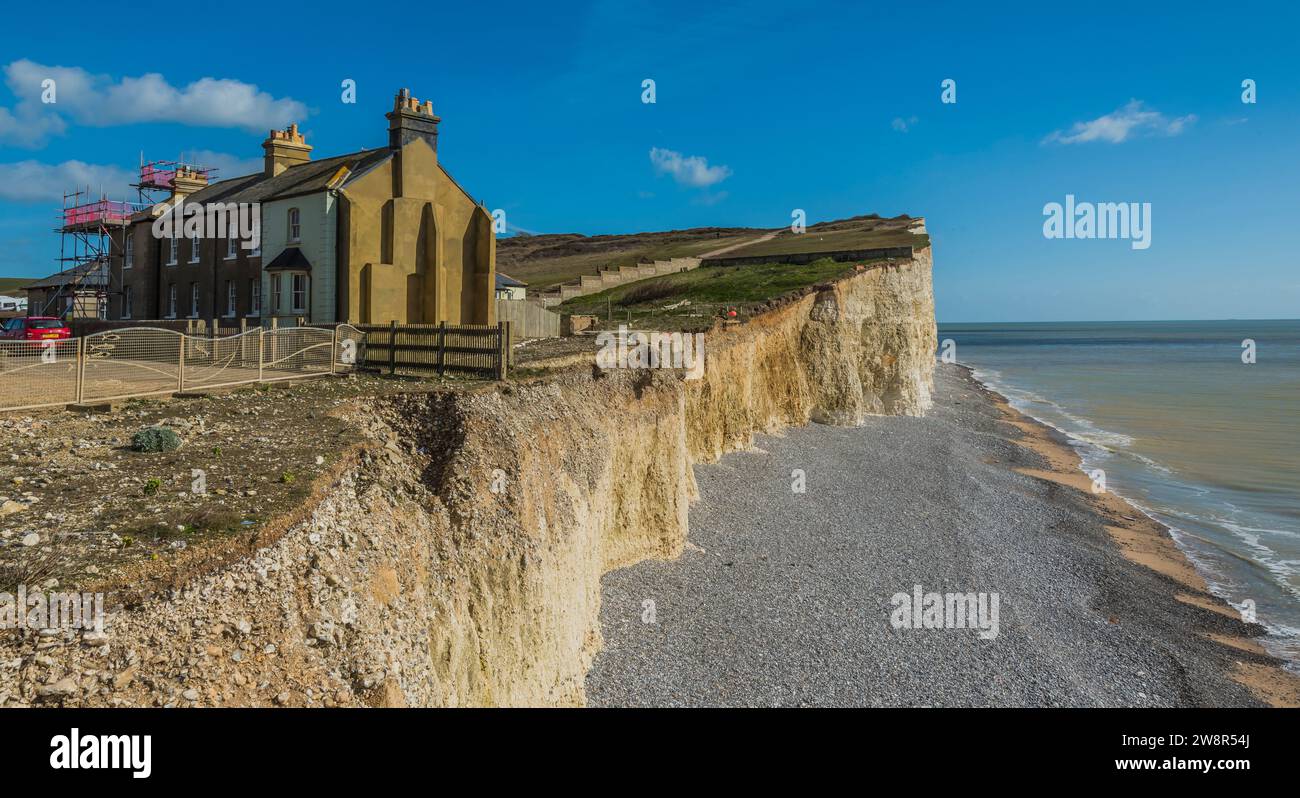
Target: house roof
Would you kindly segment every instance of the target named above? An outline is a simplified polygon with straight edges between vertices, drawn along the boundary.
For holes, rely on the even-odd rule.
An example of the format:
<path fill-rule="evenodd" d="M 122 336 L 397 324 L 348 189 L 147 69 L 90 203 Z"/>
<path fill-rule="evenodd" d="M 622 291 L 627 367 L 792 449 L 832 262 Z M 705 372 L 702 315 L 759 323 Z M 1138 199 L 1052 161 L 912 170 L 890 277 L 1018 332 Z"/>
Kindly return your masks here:
<path fill-rule="evenodd" d="M 311 271 L 311 264 L 299 247 L 290 247 L 284 250 L 278 255 L 264 268 L 268 271 L 275 270 L 292 270 Z"/>
<path fill-rule="evenodd" d="M 495 288 L 497 290 L 508 287 L 526 287 L 527 283 L 520 281 L 500 272 L 495 272 Z"/>
<path fill-rule="evenodd" d="M 346 169 L 350 173 L 368 169 L 393 156 L 388 148 L 376 148 L 307 162 L 290 167 L 280 174 L 268 179 L 262 172 L 228 179 L 214 183 L 186 197 L 185 202 L 263 202 L 322 191 L 331 187 L 341 170 Z"/>
<path fill-rule="evenodd" d="M 76 283 L 79 288 L 94 289 L 108 285 L 108 280 L 104 264 L 97 262 L 91 262 L 65 270 L 56 273 L 22 287 L 22 290 L 57 288 Z"/>
<path fill-rule="evenodd" d="M 278 175 L 268 178 L 261 172 L 225 179 L 211 184 L 185 197 L 185 203 L 234 202 L 265 202 L 314 193 L 339 186 L 340 177 L 347 176 L 343 184 L 357 178 L 393 157 L 395 151 L 386 147 L 360 150 L 323 159 L 304 162 L 290 167 Z M 454 186 L 473 202 L 473 198 L 455 180 L 439 162 L 438 167 Z M 134 217 L 138 221 L 147 220 L 151 216 L 147 212 Z"/>

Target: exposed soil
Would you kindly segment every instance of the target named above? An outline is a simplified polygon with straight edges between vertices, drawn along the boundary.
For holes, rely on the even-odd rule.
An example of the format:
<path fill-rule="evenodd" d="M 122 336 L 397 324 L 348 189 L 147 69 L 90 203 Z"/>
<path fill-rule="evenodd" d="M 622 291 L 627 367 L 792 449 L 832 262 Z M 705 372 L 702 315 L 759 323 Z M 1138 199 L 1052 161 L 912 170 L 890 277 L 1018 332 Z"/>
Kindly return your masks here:
<path fill-rule="evenodd" d="M 18 584 L 112 593 L 127 602 L 174 583 L 215 549 L 250 551 L 267 543 L 276 516 L 302 503 L 314 482 L 362 437 L 338 411 L 341 406 L 361 398 L 469 384 L 466 380 L 387 379 L 370 374 L 253 387 L 191 399 L 131 400 L 110 413 L 94 414 L 52 410 L 0 415 L 0 591 L 12 591 Z M 176 451 L 148 453 L 131 450 L 132 434 L 151 425 L 171 428 L 184 442 Z"/>

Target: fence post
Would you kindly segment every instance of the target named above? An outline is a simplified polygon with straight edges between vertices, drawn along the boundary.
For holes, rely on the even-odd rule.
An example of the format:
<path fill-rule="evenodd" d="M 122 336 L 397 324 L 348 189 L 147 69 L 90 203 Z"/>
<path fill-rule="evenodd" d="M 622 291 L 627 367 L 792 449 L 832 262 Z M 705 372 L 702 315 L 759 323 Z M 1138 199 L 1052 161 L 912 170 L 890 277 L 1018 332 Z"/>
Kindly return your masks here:
<path fill-rule="evenodd" d="M 437 372 L 439 376 L 443 376 L 445 372 L 445 356 L 447 328 L 447 322 L 444 320 L 439 323 L 438 365 Z"/>
<path fill-rule="evenodd" d="M 340 326 L 335 326 L 332 332 L 332 338 L 330 352 L 330 375 L 336 374 L 336 364 L 338 357 L 338 343 Z"/>
<path fill-rule="evenodd" d="M 263 352 L 264 332 L 259 324 L 258 330 L 257 343 L 258 353 L 258 380 L 260 383 L 263 379 Z"/>
<path fill-rule="evenodd" d="M 497 379 L 504 379 L 507 372 L 507 360 L 510 349 L 509 336 L 509 328 L 510 322 L 506 321 L 498 322 L 497 328 L 498 334 L 497 367 Z"/>
<path fill-rule="evenodd" d="M 76 404 L 83 404 L 84 388 L 85 346 L 85 336 L 77 338 L 77 346 L 76 357 L 77 361 L 76 382 Z"/>
<path fill-rule="evenodd" d="M 394 318 L 390 323 L 389 354 L 389 367 L 390 375 L 395 375 L 396 369 L 396 340 L 398 322 Z"/>
<path fill-rule="evenodd" d="M 178 372 L 177 391 L 180 392 L 184 390 L 185 351 L 185 347 L 187 338 L 184 334 L 181 334 L 179 342 Z"/>

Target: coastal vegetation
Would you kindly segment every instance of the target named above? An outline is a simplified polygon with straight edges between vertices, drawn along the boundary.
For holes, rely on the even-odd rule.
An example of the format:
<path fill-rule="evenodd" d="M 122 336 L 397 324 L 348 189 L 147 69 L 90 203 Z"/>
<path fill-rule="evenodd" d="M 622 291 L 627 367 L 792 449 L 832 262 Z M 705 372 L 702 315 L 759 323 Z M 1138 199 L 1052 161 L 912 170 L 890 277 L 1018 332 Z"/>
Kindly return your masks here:
<path fill-rule="evenodd" d="M 560 312 L 596 316 L 608 323 L 690 331 L 708 329 L 716 319 L 727 317 L 728 310 L 736 310 L 736 320 L 751 317 L 779 298 L 853 272 L 856 265 L 824 258 L 805 265 L 779 263 L 722 267 L 706 267 L 613 287 L 604 291 L 568 300 L 559 306 Z"/>

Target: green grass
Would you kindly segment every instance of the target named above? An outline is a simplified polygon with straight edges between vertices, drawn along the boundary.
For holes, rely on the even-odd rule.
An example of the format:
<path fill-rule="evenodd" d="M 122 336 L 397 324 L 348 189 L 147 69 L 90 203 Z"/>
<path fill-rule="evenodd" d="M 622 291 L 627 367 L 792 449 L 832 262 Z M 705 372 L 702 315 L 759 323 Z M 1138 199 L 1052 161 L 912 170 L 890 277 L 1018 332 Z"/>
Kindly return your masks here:
<path fill-rule="evenodd" d="M 33 282 L 39 278 L 22 278 L 0 277 L 0 294 L 11 295 L 20 288 Z"/>
<path fill-rule="evenodd" d="M 534 294 L 554 285 L 575 280 L 582 275 L 593 275 L 606 268 L 635 265 L 643 259 L 666 260 L 671 258 L 696 256 L 734 244 L 752 240 L 762 235 L 763 230 L 747 230 L 741 233 L 725 232 L 716 236 L 663 233 L 573 238 L 565 236 L 547 236 L 517 241 L 499 240 L 497 244 L 497 270 L 527 283 L 529 293 Z M 543 246 L 530 255 L 522 255 L 515 252 L 543 242 L 538 239 L 557 242 L 552 246 Z"/>
<path fill-rule="evenodd" d="M 748 245 L 723 253 L 720 257 L 757 255 L 761 256 L 907 246 L 919 249 L 929 245 L 928 235 L 914 235 L 906 228 L 915 221 L 907 216 L 885 218 L 872 214 L 810 225 L 804 234 L 794 234 L 787 228 L 780 229 L 776 237 L 766 242 L 754 243 L 758 238 L 773 231 L 756 228 L 706 228 L 613 235 L 553 234 L 504 238 L 497 241 L 497 270 L 529 284 L 528 291 L 534 295 L 560 283 L 571 282 L 584 275 L 594 275 L 603 269 L 634 265 L 643 259 L 664 260 L 675 257 L 696 257 L 737 244 Z"/>
<path fill-rule="evenodd" d="M 621 285 L 602 292 L 568 300 L 559 306 L 561 312 L 597 316 L 605 328 L 625 324 L 646 329 L 695 331 L 707 329 L 729 308 L 736 308 L 741 319 L 754 315 L 768 301 L 813 285 L 831 280 L 853 271 L 854 264 L 822 259 L 806 265 L 775 264 L 729 267 L 707 267 Z M 690 303 L 673 308 L 668 307 L 684 301 Z"/>
<path fill-rule="evenodd" d="M 740 257 L 840 251 L 903 246 L 910 246 L 918 250 L 930 245 L 928 235 L 910 233 L 907 228 L 907 220 L 865 220 L 852 225 L 841 222 L 810 226 L 803 234 L 795 234 L 789 230 L 785 230 L 775 238 L 726 253 L 721 257 Z"/>

